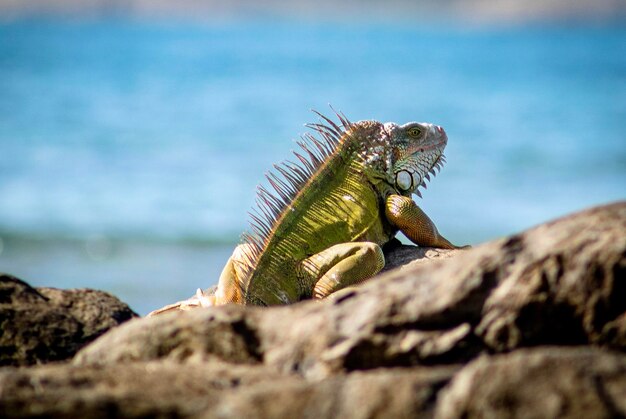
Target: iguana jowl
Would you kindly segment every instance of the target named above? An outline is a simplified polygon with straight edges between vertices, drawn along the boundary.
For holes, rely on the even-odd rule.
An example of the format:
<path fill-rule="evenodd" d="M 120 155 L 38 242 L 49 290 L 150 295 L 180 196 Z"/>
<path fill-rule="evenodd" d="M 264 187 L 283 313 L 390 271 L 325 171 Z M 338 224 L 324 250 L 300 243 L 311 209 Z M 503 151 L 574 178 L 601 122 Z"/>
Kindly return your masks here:
<path fill-rule="evenodd" d="M 445 161 L 443 154 L 447 139 L 444 129 L 433 124 L 412 122 L 402 125 L 372 121 L 349 122 L 342 114 L 338 114 L 338 124 L 318 113 L 323 122 L 307 125 L 319 135 L 305 134 L 299 144 L 305 153 L 294 153 L 300 163 L 286 162 L 274 166 L 276 172 L 265 175 L 275 191 L 259 186 L 256 209 L 251 215 L 251 232 L 243 234 L 243 243 L 238 246 L 224 268 L 215 295 L 204 294 L 200 291 L 189 300 L 171 305 L 152 313 L 156 314 L 174 309 L 189 309 L 197 306 L 216 305 L 231 303 L 269 306 L 292 303 L 309 298 L 323 298 L 340 289 L 357 284 L 375 275 L 385 264 L 381 247 L 401 231 L 413 242 L 421 246 L 456 248 L 440 234 L 434 224 L 411 198 L 411 194 L 421 195 L 418 189 Z"/>

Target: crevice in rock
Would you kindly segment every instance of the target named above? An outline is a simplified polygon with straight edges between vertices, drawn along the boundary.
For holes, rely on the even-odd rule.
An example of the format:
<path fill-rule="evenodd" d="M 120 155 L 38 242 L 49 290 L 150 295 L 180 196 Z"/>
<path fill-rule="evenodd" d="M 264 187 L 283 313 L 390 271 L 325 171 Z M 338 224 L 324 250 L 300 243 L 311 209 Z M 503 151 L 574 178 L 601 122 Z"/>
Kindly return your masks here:
<path fill-rule="evenodd" d="M 611 418 L 618 419 L 626 419 L 626 417 L 620 410 L 616 405 L 613 399 L 608 392 L 604 384 L 603 378 L 597 375 L 593 377 L 593 383 L 596 390 L 598 396 L 608 411 Z"/>
<path fill-rule="evenodd" d="M 244 343 L 249 354 L 256 360 L 263 363 L 263 353 L 261 349 L 260 341 L 257 334 L 255 330 L 249 326 L 245 319 L 241 319 L 232 323 L 231 326 L 234 332 L 243 338 Z"/>
<path fill-rule="evenodd" d="M 452 336 L 456 331 L 429 336 L 424 336 L 422 341 L 414 342 L 414 346 L 403 349 L 403 337 L 398 335 L 375 335 L 369 338 L 360 340 L 351 346 L 343 358 L 343 367 L 346 371 L 365 370 L 384 367 L 408 367 L 420 365 L 429 366 L 466 363 L 486 350 L 484 344 L 469 328 L 457 336 Z"/>
<path fill-rule="evenodd" d="M 575 307 L 565 303 L 557 303 L 553 301 L 533 301 L 521 308 L 515 320 L 515 324 L 522 335 L 519 344 L 521 346 L 531 346 L 551 344 L 568 345 L 578 345 L 588 343 L 589 339 L 583 327 L 582 320 Z"/>
<path fill-rule="evenodd" d="M 508 256 L 512 257 L 510 261 L 511 262 L 515 261 L 515 257 L 525 248 L 523 235 L 519 234 L 510 236 L 503 245 L 503 249 Z"/>
<path fill-rule="evenodd" d="M 442 311 L 429 316 L 425 316 L 416 321 L 409 324 L 397 325 L 396 328 L 401 329 L 415 329 L 427 331 L 432 330 L 438 330 L 452 328 L 464 323 L 468 323 L 475 327 L 481 320 L 484 306 L 491 293 L 499 285 L 501 274 L 501 268 L 496 267 L 491 269 L 485 269 L 481 274 L 481 284 L 469 292 L 465 296 L 450 307 Z"/>
<path fill-rule="evenodd" d="M 608 306 L 606 322 L 614 320 L 622 314 L 626 312 L 626 252 L 625 250 L 612 266 L 605 268 L 605 275 L 609 276 L 612 282 L 612 288 L 608 302 Z"/>
<path fill-rule="evenodd" d="M 353 298 L 358 295 L 356 291 L 350 291 L 350 292 L 342 294 L 342 295 L 333 299 L 333 305 L 339 305 L 343 303 L 343 302 Z"/>

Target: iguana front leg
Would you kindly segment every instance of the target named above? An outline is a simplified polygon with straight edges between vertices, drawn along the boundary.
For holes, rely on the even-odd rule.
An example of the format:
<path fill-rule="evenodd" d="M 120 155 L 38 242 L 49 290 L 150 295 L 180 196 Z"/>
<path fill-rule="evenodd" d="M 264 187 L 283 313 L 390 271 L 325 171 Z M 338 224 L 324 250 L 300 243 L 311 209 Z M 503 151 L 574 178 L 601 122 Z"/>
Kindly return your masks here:
<path fill-rule="evenodd" d="M 439 233 L 435 225 L 429 218 L 410 197 L 392 194 L 387 198 L 385 208 L 385 213 L 388 220 L 402 231 L 411 241 L 420 246 L 441 248 L 448 249 L 460 248 L 452 244 Z"/>
<path fill-rule="evenodd" d="M 325 298 L 334 292 L 346 287 L 357 284 L 375 275 L 384 267 L 384 257 L 381 247 L 371 242 L 350 242 L 335 245 L 308 258 L 301 262 L 297 273 L 303 284 L 312 284 L 312 297 L 318 299 Z"/>

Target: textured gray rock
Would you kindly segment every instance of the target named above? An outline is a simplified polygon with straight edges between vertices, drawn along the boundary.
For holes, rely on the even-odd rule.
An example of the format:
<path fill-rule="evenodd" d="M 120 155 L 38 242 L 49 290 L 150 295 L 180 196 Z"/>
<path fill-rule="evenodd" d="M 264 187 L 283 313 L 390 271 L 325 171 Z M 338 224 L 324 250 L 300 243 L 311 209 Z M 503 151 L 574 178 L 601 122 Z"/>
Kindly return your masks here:
<path fill-rule="evenodd" d="M 435 407 L 436 395 L 458 369 L 457 367 L 417 367 L 409 369 L 382 369 L 334 376 L 318 381 L 289 378 L 241 388 L 233 392 L 227 392 L 217 405 L 203 414 L 202 418 L 274 418 L 279 417 L 288 418 L 305 417 L 330 419 L 339 417 L 360 418 L 420 417 L 431 417 Z"/>
<path fill-rule="evenodd" d="M 85 289 L 81 290 L 60 290 L 52 288 L 34 288 L 14 277 L 0 273 L 0 365 L 28 365 L 69 359 L 81 348 L 111 328 L 137 315 L 127 305 L 105 292 Z"/>
<path fill-rule="evenodd" d="M 138 320 L 114 330 L 81 352 L 75 361 L 84 364 L 110 364 L 123 360 L 148 360 L 170 356 L 172 352 L 154 348 L 163 345 L 185 349 L 187 356 L 218 356 L 225 361 L 239 363 L 241 352 L 219 349 L 224 341 L 245 342 L 242 347 L 253 348 L 250 356 L 283 372 L 298 372 L 309 377 L 323 377 L 339 372 L 385 367 L 458 363 L 466 362 L 483 352 L 506 352 L 517 348 L 545 344 L 585 344 L 606 345 L 623 350 L 623 316 L 626 311 L 626 204 L 615 204 L 573 215 L 514 236 L 461 252 L 452 258 L 424 263 L 380 276 L 334 300 L 304 303 L 271 309 L 232 307 L 208 309 Z M 228 333 L 209 333 L 214 328 Z M 170 344 L 171 336 L 176 336 L 175 344 Z"/>
<path fill-rule="evenodd" d="M 466 418 L 615 418 L 626 416 L 626 355 L 606 352 L 590 348 L 549 348 L 522 350 L 510 354 L 491 357 L 481 357 L 471 363 L 456 375 L 450 384 L 440 392 L 435 417 L 439 419 Z"/>
<path fill-rule="evenodd" d="M 131 417 L 186 417 L 206 411 L 216 405 L 225 391 L 262 381 L 269 382 L 282 377 L 264 368 L 251 366 L 242 367 L 208 362 L 200 363 L 188 362 L 167 362 L 123 363 L 105 368 L 85 368 L 65 364 L 47 365 L 30 368 L 0 368 L 0 417 L 7 418 L 34 417 L 66 417 L 89 418 Z"/>
<path fill-rule="evenodd" d="M 198 360 L 220 359 L 237 364 L 251 364 L 261 362 L 262 354 L 256 331 L 257 326 L 253 314 L 238 306 L 229 306 L 211 310 L 199 309 L 183 312 L 174 312 L 155 317 L 136 319 L 129 321 L 121 333 L 108 333 L 99 340 L 100 343 L 88 350 L 77 355 L 73 362 L 80 364 L 109 365 L 121 362 L 163 359 L 182 361 L 189 359 Z"/>
<path fill-rule="evenodd" d="M 238 417 L 434 417 L 444 419 L 462 417 L 626 417 L 626 202 L 581 212 L 469 250 L 446 252 L 400 246 L 386 250 L 391 265 L 418 259 L 326 301 L 309 301 L 286 307 L 262 308 L 231 306 L 170 313 L 151 318 L 135 319 L 111 330 L 81 350 L 70 363 L 35 367 L 0 369 L 0 417 L 62 416 L 187 417 L 215 418 Z M 27 288 L 15 288 L 10 297 L 38 301 L 39 297 Z"/>
<path fill-rule="evenodd" d="M 330 418 L 339 417 L 384 418 L 389 416 L 432 415 L 438 390 L 448 382 L 458 367 L 438 367 L 372 371 L 334 376 L 323 380 L 309 381 L 297 375 L 281 375 L 262 365 L 235 365 L 212 361 L 204 362 L 153 361 L 115 364 L 106 368 L 51 365 L 25 369 L 8 368 L 0 369 L 0 418 L 19 418 L 40 416 L 105 418 L 110 417 L 192 417 L 215 418 L 240 417 L 257 418 L 280 417 L 309 417 Z"/>

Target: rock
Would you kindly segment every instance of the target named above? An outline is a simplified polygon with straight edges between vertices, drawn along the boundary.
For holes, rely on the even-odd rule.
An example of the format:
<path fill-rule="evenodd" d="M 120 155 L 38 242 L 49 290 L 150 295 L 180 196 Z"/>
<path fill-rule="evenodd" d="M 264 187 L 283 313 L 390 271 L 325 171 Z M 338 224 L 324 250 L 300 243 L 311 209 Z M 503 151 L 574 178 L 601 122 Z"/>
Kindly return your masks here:
<path fill-rule="evenodd" d="M 363 417 L 380 417 L 433 414 L 437 391 L 447 383 L 459 368 L 447 367 L 419 368 L 408 370 L 376 371 L 337 376 L 314 382 L 292 375 L 280 375 L 261 365 L 236 366 L 214 361 L 196 362 L 153 361 L 138 363 L 123 363 L 105 368 L 64 365 L 49 365 L 25 369 L 5 368 L 0 370 L 0 416 L 4 418 L 17 418 L 49 416 L 70 417 L 193 417 L 213 418 L 236 417 L 264 418 L 275 417 L 299 417 L 305 411 L 310 417 L 333 418 L 338 416 Z"/>
<path fill-rule="evenodd" d="M 228 362 L 239 363 L 250 356 L 285 373 L 297 372 L 311 378 L 321 378 L 340 372 L 386 367 L 464 363 L 484 352 L 507 352 L 518 348 L 546 344 L 584 344 L 607 345 L 624 351 L 622 317 L 626 311 L 626 202 L 588 210 L 532 229 L 522 234 L 499 240 L 462 252 L 450 259 L 431 262 L 387 273 L 333 300 L 305 302 L 286 307 L 271 308 L 221 307 L 138 320 L 112 331 L 79 353 L 75 361 L 85 365 L 109 365 L 124 360 L 147 360 L 171 357 L 175 348 L 183 348 L 187 356 L 216 356 Z M 249 349 L 245 355 L 221 347 L 223 339 Z M 223 335 L 209 330 L 226 331 Z"/>
<path fill-rule="evenodd" d="M 255 321 L 252 315 L 240 306 L 226 306 L 216 310 L 199 309 L 183 312 L 175 312 L 155 317 L 130 320 L 121 334 L 109 333 L 102 337 L 99 344 L 87 351 L 79 353 L 74 361 L 80 364 L 108 365 L 120 362 L 166 359 L 179 361 L 216 359 L 225 360 L 237 364 L 252 364 L 261 362 L 262 356 L 260 345 L 255 329 Z"/>
<path fill-rule="evenodd" d="M 334 418 L 339 417 L 362 418 L 415 417 L 432 417 L 437 393 L 450 379 L 459 367 L 416 367 L 409 369 L 374 370 L 335 376 L 317 381 L 289 378 L 240 388 L 235 391 L 227 392 L 217 405 L 205 413 L 201 418 L 231 418 L 235 417 L 258 418 L 293 417 Z"/>
<path fill-rule="evenodd" d="M 614 320 L 607 323 L 603 329 L 599 341 L 604 344 L 615 349 L 619 349 L 624 350 L 626 347 L 626 313 L 618 317 Z"/>
<path fill-rule="evenodd" d="M 411 245 L 403 245 L 399 240 L 394 238 L 382 248 L 385 256 L 385 265 L 381 272 L 382 273 L 396 269 L 408 269 L 422 264 L 426 264 L 432 261 L 450 258 L 462 252 L 462 250 L 452 249 L 444 249 L 423 247 L 419 247 Z"/>
<path fill-rule="evenodd" d="M 46 365 L 29 368 L 0 368 L 0 418 L 48 417 L 77 417 L 94 418 L 125 417 L 188 417 L 214 407 L 225 391 L 262 381 L 267 382 L 283 378 L 262 367 L 247 366 L 243 367 L 209 362 L 166 362 L 124 363 L 105 368 L 72 366 L 67 364 Z"/>
<path fill-rule="evenodd" d="M 542 344 L 601 344 L 606 342 L 618 349 L 625 350 L 622 328 L 621 339 L 608 339 L 608 328 L 613 327 L 626 312 L 626 202 L 593 209 L 540 226 L 521 235 L 510 237 L 503 245 L 510 250 L 510 263 L 498 266 L 499 285 L 484 303 L 485 312 L 476 328 L 476 332 L 492 350 L 507 351 L 518 347 Z"/>
<path fill-rule="evenodd" d="M 2 331 L 0 335 L 0 365 L 27 365 L 64 360 L 72 357 L 78 350 L 110 329 L 137 315 L 126 305 L 108 293 L 92 290 L 60 290 L 52 288 L 33 288 L 21 280 L 6 274 L 0 274 L 0 322 Z"/>
<path fill-rule="evenodd" d="M 612 418 L 626 417 L 626 355 L 607 352 L 590 348 L 541 348 L 529 350 L 522 350 L 509 354 L 492 357 L 481 357 L 471 363 L 457 374 L 449 385 L 439 393 L 435 417 L 439 419 L 466 418 L 515 418 L 519 417 L 536 418 Z"/>
<path fill-rule="evenodd" d="M 105 333 L 64 364 L 0 369 L 0 417 L 82 416 L 89 417 L 119 416 L 130 417 L 162 416 L 216 418 L 239 417 L 360 417 L 415 416 L 445 419 L 463 417 L 626 417 L 626 215 L 626 201 L 581 212 L 469 250 L 445 252 L 399 246 L 385 249 L 389 264 L 403 264 L 417 255 L 420 261 L 411 262 L 330 299 L 271 308 L 229 306 L 168 313 L 150 318 L 134 319 Z M 22 307 L 39 307 L 52 301 L 54 292 L 36 291 L 16 279 L 6 293 L 0 288 L 0 304 L 16 307 L 11 301 L 25 301 Z M 34 321 L 63 323 L 75 318 L 78 302 L 66 304 L 58 318 L 44 317 L 45 310 L 33 310 Z M 62 334 L 65 343 L 74 335 Z"/>

